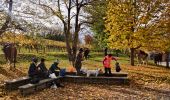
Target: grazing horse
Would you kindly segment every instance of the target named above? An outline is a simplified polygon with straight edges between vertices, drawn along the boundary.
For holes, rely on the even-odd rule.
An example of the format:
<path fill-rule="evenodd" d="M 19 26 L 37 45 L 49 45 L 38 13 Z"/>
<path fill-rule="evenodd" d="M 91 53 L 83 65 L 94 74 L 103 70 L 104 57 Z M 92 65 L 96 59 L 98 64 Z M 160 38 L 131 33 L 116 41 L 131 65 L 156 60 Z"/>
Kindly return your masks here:
<path fill-rule="evenodd" d="M 155 65 L 161 65 L 162 59 L 162 55 L 164 54 L 160 53 L 156 53 L 155 55 L 154 53 L 154 61 Z"/>
<path fill-rule="evenodd" d="M 147 66 L 148 62 L 148 54 L 145 52 L 141 50 L 140 50 L 136 52 L 136 54 L 138 65 L 143 65 L 141 64 L 145 65 L 146 64 Z"/>
<path fill-rule="evenodd" d="M 3 49 L 2 49 L 4 53 L 6 61 L 9 62 L 11 68 L 11 65 L 13 61 L 14 63 L 14 69 L 15 67 L 16 60 L 17 54 L 17 50 L 15 46 L 13 45 L 15 44 L 6 43 L 5 45 L 4 43 Z"/>

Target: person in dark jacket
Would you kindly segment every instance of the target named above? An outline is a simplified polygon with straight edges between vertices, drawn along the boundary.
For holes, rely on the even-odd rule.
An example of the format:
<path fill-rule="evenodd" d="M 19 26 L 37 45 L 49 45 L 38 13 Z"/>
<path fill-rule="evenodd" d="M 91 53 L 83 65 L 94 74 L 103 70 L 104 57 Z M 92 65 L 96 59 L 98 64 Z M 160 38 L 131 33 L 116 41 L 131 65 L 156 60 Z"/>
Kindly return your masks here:
<path fill-rule="evenodd" d="M 48 76 L 48 69 L 47 69 L 45 64 L 45 60 L 46 59 L 42 58 L 41 59 L 40 65 L 39 63 L 37 67 L 39 68 L 39 72 L 41 76 L 39 77 L 44 78 L 48 78 L 49 74 Z"/>
<path fill-rule="evenodd" d="M 79 74 L 82 72 L 80 70 L 82 65 L 83 57 L 83 50 L 84 49 L 80 48 L 79 53 L 77 55 L 75 62 L 75 67 L 78 75 Z"/>
<path fill-rule="evenodd" d="M 55 70 L 61 70 L 58 66 L 59 62 L 58 58 L 51 66 L 49 69 L 49 74 L 55 73 L 56 75 Z M 53 85 L 56 85 L 58 87 L 64 87 L 64 85 L 62 85 L 58 82 L 54 82 Z M 56 87 L 55 86 L 55 88 L 56 88 Z"/>
<path fill-rule="evenodd" d="M 90 52 L 89 48 L 86 48 L 85 52 L 84 50 L 84 56 L 86 60 L 89 58 L 89 54 Z"/>
<path fill-rule="evenodd" d="M 55 73 L 55 70 L 60 70 L 59 66 L 58 68 L 59 60 L 57 59 L 51 66 L 49 69 L 49 72 L 50 74 Z"/>
<path fill-rule="evenodd" d="M 37 75 L 38 75 L 38 70 L 37 65 L 38 59 L 37 58 L 33 58 L 32 61 L 32 63 L 31 63 L 28 71 L 28 75 L 31 77 L 33 77 Z"/>
<path fill-rule="evenodd" d="M 28 74 L 31 79 L 31 83 L 34 84 L 39 82 L 40 78 L 39 79 L 39 74 L 37 66 L 38 59 L 37 58 L 33 58 L 32 60 L 32 64 L 31 62 L 28 72 Z"/>

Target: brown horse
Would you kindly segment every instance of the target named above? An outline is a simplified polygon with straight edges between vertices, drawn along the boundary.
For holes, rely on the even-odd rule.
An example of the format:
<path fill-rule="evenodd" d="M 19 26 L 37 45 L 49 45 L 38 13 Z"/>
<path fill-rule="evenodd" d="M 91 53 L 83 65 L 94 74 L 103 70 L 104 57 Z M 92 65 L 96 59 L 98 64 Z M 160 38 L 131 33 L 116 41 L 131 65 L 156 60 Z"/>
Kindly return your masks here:
<path fill-rule="evenodd" d="M 148 62 L 148 54 L 145 52 L 141 50 L 137 50 L 136 53 L 137 60 L 138 64 L 138 66 L 143 64 L 144 66 L 146 64 L 147 66 Z"/>
<path fill-rule="evenodd" d="M 11 64 L 14 63 L 14 69 L 15 67 L 16 60 L 17 54 L 17 50 L 15 46 L 13 45 L 15 44 L 5 43 L 2 50 L 3 50 L 5 57 L 6 61 L 9 62 L 11 68 Z"/>

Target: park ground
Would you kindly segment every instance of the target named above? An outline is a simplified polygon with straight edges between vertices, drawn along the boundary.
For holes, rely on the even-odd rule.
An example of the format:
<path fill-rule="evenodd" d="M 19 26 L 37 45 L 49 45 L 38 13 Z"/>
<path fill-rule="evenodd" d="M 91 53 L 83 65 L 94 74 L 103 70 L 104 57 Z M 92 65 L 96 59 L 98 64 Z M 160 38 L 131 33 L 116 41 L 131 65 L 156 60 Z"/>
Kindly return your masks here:
<path fill-rule="evenodd" d="M 150 65 L 146 66 L 130 66 L 129 63 L 129 58 L 124 55 L 120 55 L 120 57 L 118 57 L 118 62 L 119 60 L 123 72 L 127 72 L 128 73 L 128 77 L 130 80 L 130 85 L 109 85 L 105 84 L 101 85 L 97 84 L 81 84 L 65 83 L 61 83 L 65 85 L 65 87 L 64 88 L 52 89 L 46 89 L 42 91 L 37 92 L 31 95 L 24 97 L 21 96 L 18 91 L 9 92 L 5 92 L 1 88 L 0 95 L 0 100 L 55 100 L 89 100 L 123 100 L 170 100 L 170 69 L 160 66 L 154 66 L 151 60 Z M 52 64 L 55 59 L 60 59 L 60 63 L 59 66 L 63 68 L 67 68 L 71 66 L 67 59 L 67 55 L 66 52 L 46 52 L 45 54 L 43 53 L 28 53 L 20 54 L 18 55 L 17 64 L 17 69 L 15 70 L 9 70 L 9 68 L 5 62 L 3 55 L 2 53 L 0 56 L 0 81 L 2 85 L 4 81 L 4 80 L 11 79 L 27 75 L 27 71 L 30 63 L 31 62 L 31 58 L 35 56 L 39 58 L 44 58 L 48 61 L 46 61 L 46 65 L 48 68 Z M 103 53 L 96 53 L 92 52 L 89 60 L 84 60 L 83 63 L 83 67 L 85 67 L 89 69 L 94 69 L 99 68 L 103 69 L 102 65 Z M 112 67 L 112 73 L 114 70 L 114 62 L 113 60 Z"/>

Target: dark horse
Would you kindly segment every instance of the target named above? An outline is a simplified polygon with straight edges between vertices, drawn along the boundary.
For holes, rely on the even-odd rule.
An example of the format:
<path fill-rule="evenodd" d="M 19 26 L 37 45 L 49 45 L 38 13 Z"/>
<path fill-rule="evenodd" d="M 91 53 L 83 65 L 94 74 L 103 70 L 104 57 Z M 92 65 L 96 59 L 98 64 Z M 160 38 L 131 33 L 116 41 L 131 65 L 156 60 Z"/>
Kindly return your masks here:
<path fill-rule="evenodd" d="M 17 50 L 15 46 L 14 45 L 14 44 L 9 43 L 5 43 L 2 50 L 3 50 L 5 57 L 6 61 L 9 62 L 11 68 L 11 64 L 14 63 L 14 69 L 15 67 L 16 60 L 17 54 Z"/>

